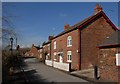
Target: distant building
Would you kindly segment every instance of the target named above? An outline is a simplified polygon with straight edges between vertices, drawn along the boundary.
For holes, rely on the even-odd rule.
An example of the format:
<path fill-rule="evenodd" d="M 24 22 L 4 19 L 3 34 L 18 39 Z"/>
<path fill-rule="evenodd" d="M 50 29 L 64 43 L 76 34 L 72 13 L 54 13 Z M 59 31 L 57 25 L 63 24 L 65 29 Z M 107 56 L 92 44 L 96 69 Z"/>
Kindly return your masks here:
<path fill-rule="evenodd" d="M 48 37 L 48 41 L 43 43 L 42 47 L 43 45 L 43 55 L 46 60 L 51 60 L 51 40 L 53 39 L 54 35 Z"/>
<path fill-rule="evenodd" d="M 42 57 L 43 50 L 42 52 L 43 48 L 39 46 L 36 46 L 33 44 L 29 51 L 25 53 L 25 56 L 28 57 L 35 57 L 39 59 L 41 62 L 43 59 L 43 55 Z"/>
<path fill-rule="evenodd" d="M 99 56 L 100 62 L 99 60 L 100 64 L 99 62 L 100 74 L 100 79 L 105 80 L 107 80 L 117 82 L 119 81 L 120 84 L 120 31 L 117 31 L 110 36 L 105 39 L 101 44 L 100 46 L 99 44 L 100 53 L 99 51 Z"/>
<path fill-rule="evenodd" d="M 20 48 L 16 51 L 18 51 L 19 55 L 24 56 L 26 55 L 24 54 L 30 50 L 31 49 L 27 48 Z"/>

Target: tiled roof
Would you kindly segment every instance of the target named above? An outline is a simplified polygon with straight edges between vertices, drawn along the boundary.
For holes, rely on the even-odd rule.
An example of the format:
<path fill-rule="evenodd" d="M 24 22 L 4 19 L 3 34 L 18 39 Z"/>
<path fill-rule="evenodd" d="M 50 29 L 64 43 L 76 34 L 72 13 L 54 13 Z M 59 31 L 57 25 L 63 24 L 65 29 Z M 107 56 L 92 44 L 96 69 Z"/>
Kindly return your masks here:
<path fill-rule="evenodd" d="M 81 21 L 78 23 L 66 29 L 65 31 L 62 32 L 56 36 L 54 37 L 55 38 L 61 35 L 71 31 L 77 29 L 77 27 L 85 22 L 90 19 L 92 16 L 89 17 Z M 93 15 L 94 16 L 94 15 Z"/>
<path fill-rule="evenodd" d="M 104 16 L 107 21 L 108 19 L 108 21 L 115 30 L 118 30 L 116 27 L 105 14 L 102 10 L 101 12 L 98 12 L 98 13 L 91 16 L 83 20 L 72 26 L 67 29 L 56 36 L 53 38 L 56 38 L 64 34 L 74 30 L 77 29 L 78 29 L 79 26 L 85 25 L 92 20 L 100 15 L 103 15 Z"/>
<path fill-rule="evenodd" d="M 72 28 L 75 28 L 79 26 L 88 20 L 92 17 L 96 15 L 93 15 L 83 20 L 72 26 Z"/>
<path fill-rule="evenodd" d="M 106 38 L 99 46 L 99 47 L 103 47 L 116 45 L 120 45 L 120 30 L 117 31 L 111 35 L 112 36 L 106 37 Z"/>
<path fill-rule="evenodd" d="M 48 41 L 43 43 L 42 46 L 46 45 L 52 42 L 51 41 L 51 40 Z"/>
<path fill-rule="evenodd" d="M 40 48 L 39 46 L 33 46 L 38 49 L 37 50 L 41 49 Z"/>

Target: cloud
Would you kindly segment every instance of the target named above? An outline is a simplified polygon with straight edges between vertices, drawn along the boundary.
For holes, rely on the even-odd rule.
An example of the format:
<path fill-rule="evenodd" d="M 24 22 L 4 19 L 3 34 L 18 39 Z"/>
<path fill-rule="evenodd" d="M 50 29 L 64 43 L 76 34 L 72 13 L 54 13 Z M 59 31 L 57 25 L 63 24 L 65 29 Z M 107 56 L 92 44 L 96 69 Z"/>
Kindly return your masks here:
<path fill-rule="evenodd" d="M 60 13 L 60 17 L 64 17 L 68 16 L 68 15 L 64 13 Z"/>
<path fill-rule="evenodd" d="M 52 29 L 54 32 L 55 28 L 55 27 L 53 27 Z"/>
<path fill-rule="evenodd" d="M 29 48 L 33 45 L 30 44 L 26 45 L 28 44 L 20 44 L 20 48 Z"/>

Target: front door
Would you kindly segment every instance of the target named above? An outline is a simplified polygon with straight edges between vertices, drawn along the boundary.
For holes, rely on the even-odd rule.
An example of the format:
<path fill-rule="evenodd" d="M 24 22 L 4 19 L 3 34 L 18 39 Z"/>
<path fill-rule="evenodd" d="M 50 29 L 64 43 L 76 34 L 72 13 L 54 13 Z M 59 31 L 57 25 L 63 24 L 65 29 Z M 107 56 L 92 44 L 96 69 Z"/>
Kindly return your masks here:
<path fill-rule="evenodd" d="M 63 63 L 61 62 L 63 62 L 63 57 L 62 53 L 60 53 L 59 58 L 59 62 Z"/>

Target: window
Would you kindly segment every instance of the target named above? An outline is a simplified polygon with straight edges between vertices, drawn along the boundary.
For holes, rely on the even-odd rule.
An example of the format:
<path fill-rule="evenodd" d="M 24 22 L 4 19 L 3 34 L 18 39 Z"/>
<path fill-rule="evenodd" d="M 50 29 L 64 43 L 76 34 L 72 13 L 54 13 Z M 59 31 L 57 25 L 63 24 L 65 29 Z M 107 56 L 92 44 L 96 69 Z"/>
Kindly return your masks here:
<path fill-rule="evenodd" d="M 67 62 L 72 62 L 72 51 L 68 51 L 67 54 Z"/>
<path fill-rule="evenodd" d="M 42 49 L 39 49 L 38 52 L 42 52 Z"/>
<path fill-rule="evenodd" d="M 117 53 L 116 56 L 116 66 L 120 66 L 120 53 Z"/>
<path fill-rule="evenodd" d="M 70 46 L 72 46 L 72 38 L 73 37 L 69 36 L 67 38 L 67 44 L 68 48 Z"/>
<path fill-rule="evenodd" d="M 46 60 L 49 59 L 50 54 L 48 53 L 46 56 Z"/>
<path fill-rule="evenodd" d="M 48 44 L 48 50 L 50 50 L 50 44 Z"/>
<path fill-rule="evenodd" d="M 31 56 L 34 56 L 34 53 L 31 53 Z"/>
<path fill-rule="evenodd" d="M 54 52 L 54 60 L 56 60 L 56 52 Z"/>
<path fill-rule="evenodd" d="M 54 49 L 56 49 L 56 40 L 54 43 Z"/>
<path fill-rule="evenodd" d="M 40 59 L 42 58 L 42 54 L 39 55 Z"/>

